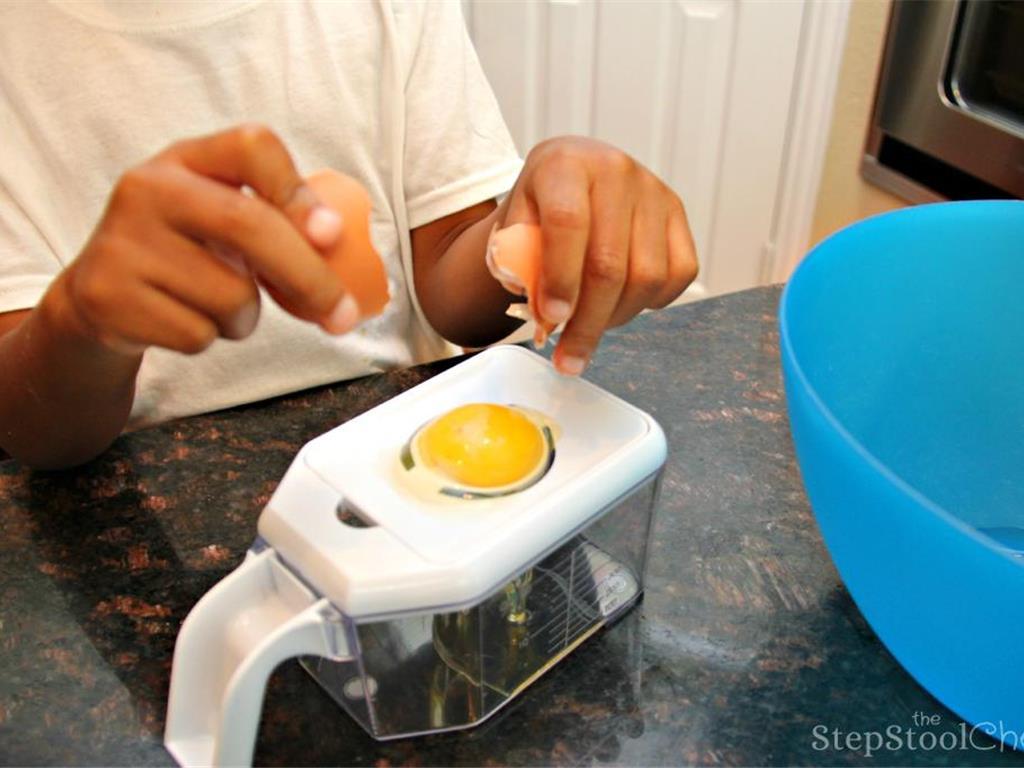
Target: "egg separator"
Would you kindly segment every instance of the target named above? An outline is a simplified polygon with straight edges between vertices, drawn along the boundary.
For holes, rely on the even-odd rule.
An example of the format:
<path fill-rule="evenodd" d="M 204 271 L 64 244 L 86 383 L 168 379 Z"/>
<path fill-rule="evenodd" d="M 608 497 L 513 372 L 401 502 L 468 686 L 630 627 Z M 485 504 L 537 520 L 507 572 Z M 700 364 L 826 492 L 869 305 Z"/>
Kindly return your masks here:
<path fill-rule="evenodd" d="M 472 726 L 491 716 L 569 652 L 636 602 L 641 590 L 651 516 L 666 448 L 663 432 L 648 415 L 588 381 L 559 375 L 544 358 L 518 346 L 499 346 L 479 354 L 308 442 L 298 453 L 259 518 L 257 540 L 242 563 L 198 602 L 182 625 L 175 648 L 165 735 L 166 747 L 181 765 L 244 764 L 251 762 L 265 685 L 276 664 L 295 656 L 344 709 L 376 738 L 395 738 Z M 542 478 L 516 494 L 466 500 L 444 495 L 428 498 L 407 486 L 400 449 L 418 426 L 459 406 L 478 402 L 515 404 L 548 416 L 560 429 L 554 460 Z"/>

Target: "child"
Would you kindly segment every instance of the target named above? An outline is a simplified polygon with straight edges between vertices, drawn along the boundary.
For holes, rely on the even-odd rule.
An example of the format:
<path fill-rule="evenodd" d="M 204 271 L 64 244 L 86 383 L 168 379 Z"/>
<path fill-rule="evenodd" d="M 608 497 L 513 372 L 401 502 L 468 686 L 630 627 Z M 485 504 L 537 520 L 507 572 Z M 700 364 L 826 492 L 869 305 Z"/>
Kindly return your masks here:
<path fill-rule="evenodd" d="M 566 324 L 553 358 L 563 374 L 580 375 L 605 329 L 674 299 L 695 277 L 697 264 L 682 204 L 652 173 L 615 148 L 580 137 L 548 140 L 519 160 L 467 37 L 457 1 L 315 3 L 55 0 L 0 5 L 0 130 L 5 146 L 0 161 L 0 447 L 31 466 L 54 468 L 77 464 L 99 454 L 124 428 L 202 412 L 445 355 L 448 342 L 475 347 L 498 341 L 516 326 L 503 312 L 513 299 L 488 272 L 483 256 L 490 231 L 519 221 L 540 224 L 544 248 L 538 307 L 546 325 Z M 321 255 L 343 235 L 345 222 L 319 202 L 301 177 L 325 166 L 357 177 L 372 195 L 372 236 L 387 266 L 392 298 L 384 314 L 361 323 L 358 308 Z M 158 149 L 180 133 L 198 136 Z"/>

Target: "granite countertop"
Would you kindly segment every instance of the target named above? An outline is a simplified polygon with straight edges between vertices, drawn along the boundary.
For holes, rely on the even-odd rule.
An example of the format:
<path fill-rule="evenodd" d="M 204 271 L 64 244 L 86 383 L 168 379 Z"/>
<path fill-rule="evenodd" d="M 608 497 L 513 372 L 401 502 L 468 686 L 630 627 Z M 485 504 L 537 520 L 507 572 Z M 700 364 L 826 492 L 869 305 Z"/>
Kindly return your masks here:
<path fill-rule="evenodd" d="M 768 287 L 650 314 L 608 334 L 587 377 L 652 414 L 665 428 L 670 451 L 656 520 L 645 600 L 624 619 L 591 639 L 487 723 L 468 731 L 390 742 L 374 742 L 291 660 L 277 669 L 268 687 L 255 756 L 256 764 L 430 765 L 707 764 L 1024 764 L 1024 753 L 1005 753 L 981 734 L 961 749 L 943 750 L 926 739 L 868 756 L 856 736 L 868 732 L 960 733 L 961 722 L 912 680 L 881 645 L 845 591 L 820 540 L 795 464 L 780 379 L 776 311 L 779 289 Z M 172 653 L 179 625 L 193 604 L 240 561 L 255 535 L 257 517 L 299 447 L 313 437 L 441 371 L 452 361 L 348 382 L 129 434 L 92 464 L 65 473 L 31 473 L 11 461 L 0 462 L 0 762 L 7 764 L 171 764 L 161 742 Z"/>

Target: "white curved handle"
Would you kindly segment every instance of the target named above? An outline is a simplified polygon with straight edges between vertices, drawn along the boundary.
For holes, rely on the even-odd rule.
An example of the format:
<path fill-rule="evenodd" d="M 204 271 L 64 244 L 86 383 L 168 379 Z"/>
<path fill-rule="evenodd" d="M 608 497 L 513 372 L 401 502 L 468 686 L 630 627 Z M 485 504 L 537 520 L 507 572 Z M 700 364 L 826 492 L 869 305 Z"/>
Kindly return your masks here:
<path fill-rule="evenodd" d="M 203 597 L 184 620 L 175 646 L 165 736 L 165 746 L 180 765 L 251 765 L 266 682 L 278 663 L 297 655 L 319 655 L 338 659 L 350 655 L 340 618 L 329 602 L 310 591 L 277 557 L 272 548 L 248 556 L 244 562 Z"/>

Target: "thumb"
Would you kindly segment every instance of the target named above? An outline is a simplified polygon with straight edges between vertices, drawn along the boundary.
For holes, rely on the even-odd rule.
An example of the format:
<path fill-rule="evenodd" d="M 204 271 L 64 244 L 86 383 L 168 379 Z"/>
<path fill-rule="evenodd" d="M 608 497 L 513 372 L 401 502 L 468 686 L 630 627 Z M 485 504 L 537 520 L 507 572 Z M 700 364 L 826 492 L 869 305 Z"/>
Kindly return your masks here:
<path fill-rule="evenodd" d="M 499 207 L 497 224 L 488 241 L 487 250 L 487 260 L 491 273 L 509 291 L 526 296 L 530 313 L 539 328 L 534 342 L 542 343 L 554 328 L 542 320 L 537 303 L 539 299 L 539 282 L 542 269 L 543 250 L 538 207 L 528 191 L 528 182 L 523 171 L 512 190 Z"/>

